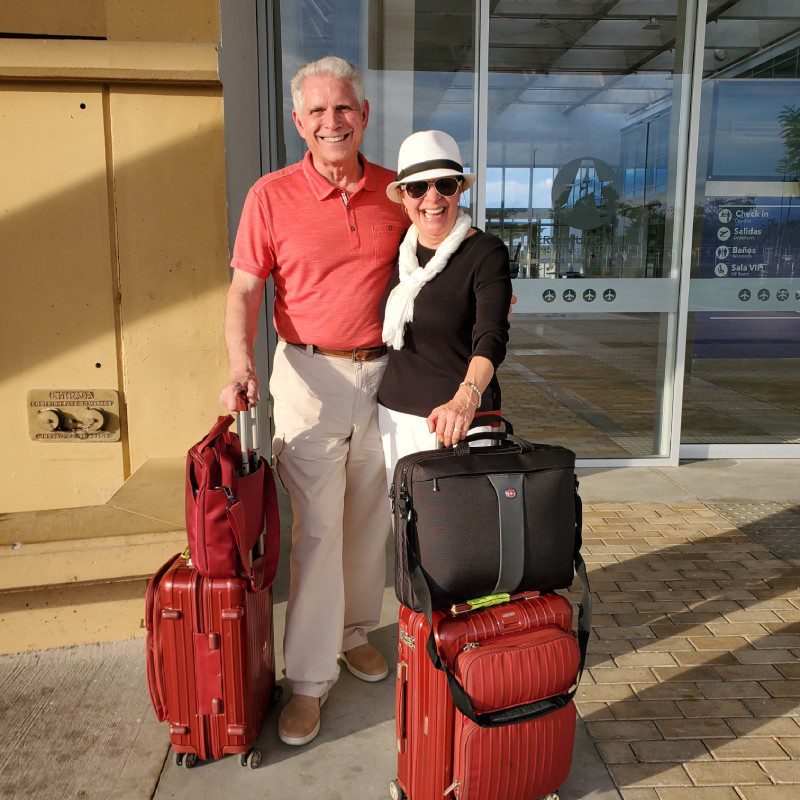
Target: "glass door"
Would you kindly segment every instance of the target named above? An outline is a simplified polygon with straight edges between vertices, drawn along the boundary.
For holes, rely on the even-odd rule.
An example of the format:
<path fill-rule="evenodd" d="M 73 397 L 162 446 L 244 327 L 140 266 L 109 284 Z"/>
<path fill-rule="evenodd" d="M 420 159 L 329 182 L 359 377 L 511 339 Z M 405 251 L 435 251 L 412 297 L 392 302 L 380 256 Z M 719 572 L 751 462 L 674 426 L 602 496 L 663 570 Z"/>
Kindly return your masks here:
<path fill-rule="evenodd" d="M 671 443 L 672 377 L 676 343 L 682 211 L 688 130 L 688 93 L 694 29 L 694 3 L 649 0 L 601 3 L 584 0 L 503 0 L 482 4 L 488 39 L 482 50 L 481 75 L 487 82 L 478 152 L 485 152 L 485 170 L 479 175 L 485 190 L 485 227 L 504 240 L 509 249 L 517 297 L 507 359 L 500 372 L 504 408 L 526 438 L 563 443 L 582 457 L 624 461 L 669 456 Z"/>
<path fill-rule="evenodd" d="M 694 225 L 682 418 L 681 455 L 687 457 L 800 455 L 800 6 L 791 0 L 762 3 L 709 1 L 705 43 L 698 140 Z"/>

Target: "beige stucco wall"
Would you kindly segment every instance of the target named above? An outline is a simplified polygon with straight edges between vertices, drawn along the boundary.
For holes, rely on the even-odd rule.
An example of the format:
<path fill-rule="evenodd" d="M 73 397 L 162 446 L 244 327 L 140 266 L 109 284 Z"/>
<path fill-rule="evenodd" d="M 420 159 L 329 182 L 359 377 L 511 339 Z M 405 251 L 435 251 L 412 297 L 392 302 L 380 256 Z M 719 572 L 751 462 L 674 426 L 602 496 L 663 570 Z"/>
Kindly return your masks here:
<path fill-rule="evenodd" d="M 222 94 L 217 75 L 215 46 L 219 38 L 219 0 L 83 0 L 64 13 L 64 3 L 8 0 L 0 6 L 0 31 L 65 36 L 102 36 L 104 40 L 0 39 L 0 147 L 4 162 L 4 180 L 0 184 L 0 275 L 5 289 L 0 295 L 0 406 L 4 413 L 4 455 L 0 469 L 0 513 L 103 504 L 147 458 L 180 456 L 218 414 L 217 396 L 226 371 L 222 329 L 228 249 Z M 115 389 L 120 392 L 124 424 L 120 443 L 39 443 L 28 438 L 25 395 L 29 389 Z"/>

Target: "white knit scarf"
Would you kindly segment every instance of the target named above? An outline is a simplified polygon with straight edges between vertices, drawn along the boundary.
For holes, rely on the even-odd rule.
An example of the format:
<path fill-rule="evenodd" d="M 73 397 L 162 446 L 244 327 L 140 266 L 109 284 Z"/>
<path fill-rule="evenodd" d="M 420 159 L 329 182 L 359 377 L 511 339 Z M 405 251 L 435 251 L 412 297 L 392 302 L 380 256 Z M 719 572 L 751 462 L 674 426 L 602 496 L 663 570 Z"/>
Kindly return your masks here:
<path fill-rule="evenodd" d="M 399 255 L 399 283 L 392 291 L 387 299 L 382 336 L 384 343 L 397 350 L 402 349 L 406 324 L 413 321 L 414 301 L 421 288 L 443 270 L 451 256 L 466 237 L 472 225 L 470 216 L 460 210 L 455 223 L 447 238 L 437 247 L 434 255 L 424 268 L 420 267 L 417 257 L 418 230 L 414 224 L 409 228 L 400 246 Z"/>

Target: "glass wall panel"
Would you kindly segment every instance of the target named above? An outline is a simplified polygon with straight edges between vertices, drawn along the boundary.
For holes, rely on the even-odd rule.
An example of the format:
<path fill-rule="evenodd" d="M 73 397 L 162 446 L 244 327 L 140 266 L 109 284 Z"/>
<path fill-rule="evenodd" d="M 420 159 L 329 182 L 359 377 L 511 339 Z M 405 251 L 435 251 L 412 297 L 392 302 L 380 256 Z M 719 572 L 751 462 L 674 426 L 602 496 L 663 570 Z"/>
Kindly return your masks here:
<path fill-rule="evenodd" d="M 500 0 L 490 6 L 486 226 L 508 245 L 520 300 L 512 317 L 511 345 L 501 374 L 505 409 L 532 438 L 566 444 L 583 457 L 667 455 L 669 448 L 671 397 L 667 389 L 676 340 L 679 272 L 673 216 L 680 169 L 680 144 L 687 131 L 685 109 L 680 109 L 687 10 L 695 5 L 677 0 L 596 3 L 585 0 Z"/>
<path fill-rule="evenodd" d="M 520 314 L 514 311 L 508 357 L 498 372 L 502 390 L 504 413 L 514 421 L 516 431 L 529 440 L 566 444 L 580 455 L 598 458 L 623 458 L 651 452 L 653 442 L 654 410 L 659 404 L 659 361 L 666 316 L 657 313 L 619 314 Z"/>
<path fill-rule="evenodd" d="M 475 81 L 475 0 L 448 0 L 445 8 L 433 0 L 281 0 L 278 4 L 280 38 L 283 129 L 278 143 L 284 165 L 301 159 L 306 149 L 293 124 L 289 81 L 302 64 L 333 53 L 354 62 L 363 73 L 371 114 L 362 149 L 367 158 L 395 170 L 400 142 L 414 130 L 445 129 L 458 141 L 467 170 L 474 171 L 473 137 Z M 468 192 L 463 202 L 471 202 Z"/>
<path fill-rule="evenodd" d="M 710 2 L 704 59 L 689 314 L 681 439 L 685 443 L 800 443 L 800 178 L 800 6 L 792 0 L 773 0 L 767 3 L 744 0 L 734 3 Z"/>

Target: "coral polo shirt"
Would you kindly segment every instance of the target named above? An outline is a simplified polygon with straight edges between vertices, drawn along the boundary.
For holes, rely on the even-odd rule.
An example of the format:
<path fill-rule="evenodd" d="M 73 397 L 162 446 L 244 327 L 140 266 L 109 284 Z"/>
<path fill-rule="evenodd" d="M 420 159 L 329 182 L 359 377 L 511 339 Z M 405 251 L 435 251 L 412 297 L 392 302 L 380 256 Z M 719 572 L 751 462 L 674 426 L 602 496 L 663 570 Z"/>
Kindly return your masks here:
<path fill-rule="evenodd" d="M 302 161 L 262 177 L 248 192 L 239 224 L 231 266 L 265 279 L 272 274 L 275 290 L 274 323 L 280 337 L 290 342 L 343 350 L 382 345 L 379 307 L 392 272 L 402 236 L 409 224 L 399 205 L 389 200 L 384 189 L 394 178 L 392 171 L 369 163 L 360 153 L 363 175 L 354 193 L 348 196 L 314 169 L 310 151 Z"/>

